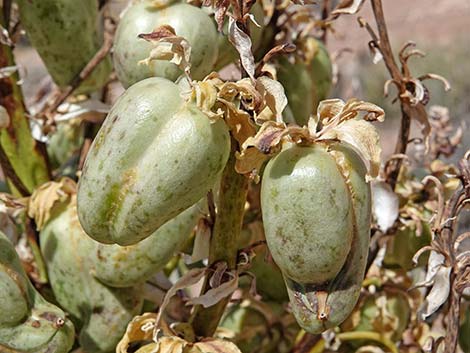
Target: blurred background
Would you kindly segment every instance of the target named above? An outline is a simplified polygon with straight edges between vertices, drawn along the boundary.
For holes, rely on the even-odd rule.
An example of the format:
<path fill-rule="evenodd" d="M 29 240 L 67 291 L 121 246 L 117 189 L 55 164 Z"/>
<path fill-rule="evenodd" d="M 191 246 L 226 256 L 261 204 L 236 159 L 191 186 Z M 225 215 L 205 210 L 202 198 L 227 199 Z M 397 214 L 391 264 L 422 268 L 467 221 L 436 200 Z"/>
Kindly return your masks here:
<path fill-rule="evenodd" d="M 444 76 L 450 83 L 452 87 L 451 91 L 445 92 L 443 86 L 440 82 L 430 80 L 425 83 L 431 94 L 431 99 L 428 105 L 428 109 L 433 105 L 442 105 L 449 108 L 450 116 L 456 127 L 470 121 L 470 0 L 384 0 L 383 4 L 391 42 L 395 53 L 408 41 L 414 41 L 419 49 L 428 54 L 423 58 L 411 58 L 410 65 L 414 77 L 431 72 Z M 392 104 L 395 92 L 392 86 L 389 98 L 383 98 L 383 84 L 389 77 L 382 61 L 374 65 L 367 45 L 370 37 L 366 30 L 360 27 L 357 21 L 357 15 L 343 15 L 333 23 L 334 33 L 328 33 L 327 45 L 332 55 L 341 52 L 336 62 L 338 70 L 338 82 L 330 97 L 340 97 L 345 100 L 354 97 L 372 102 L 384 108 L 386 112 L 386 121 L 379 125 L 382 137 L 383 157 L 387 158 L 394 150 L 400 114 L 398 103 Z M 26 45 L 16 47 L 16 56 L 24 79 L 23 88 L 27 103 L 31 101 L 46 77 L 46 71 L 38 55 Z M 358 14 L 374 27 L 375 23 L 369 3 L 368 0 Z M 470 134 L 466 133 L 462 144 L 453 158 L 458 160 L 470 147 Z M 419 127 L 414 123 L 412 135 L 419 136 Z M 125 0 L 110 0 L 122 4 Z"/>

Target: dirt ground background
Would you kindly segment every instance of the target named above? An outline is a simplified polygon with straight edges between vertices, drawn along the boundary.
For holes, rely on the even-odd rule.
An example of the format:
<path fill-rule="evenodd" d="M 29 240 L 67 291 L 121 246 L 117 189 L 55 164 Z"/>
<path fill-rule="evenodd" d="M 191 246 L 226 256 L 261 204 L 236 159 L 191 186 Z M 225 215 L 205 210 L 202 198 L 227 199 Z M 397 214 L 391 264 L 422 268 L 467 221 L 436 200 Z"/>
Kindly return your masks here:
<path fill-rule="evenodd" d="M 429 72 L 440 74 L 449 80 L 453 88 L 450 92 L 444 92 L 441 83 L 428 81 L 427 86 L 432 94 L 429 106 L 436 104 L 448 106 L 452 117 L 458 125 L 470 120 L 470 0 L 384 0 L 383 4 L 391 41 L 395 52 L 408 40 L 416 42 L 418 47 L 426 52 L 427 56 L 422 59 L 413 59 L 412 68 L 416 76 Z M 327 43 L 332 52 L 346 48 L 353 50 L 344 54 L 337 60 L 340 81 L 331 96 L 347 99 L 355 97 L 373 102 L 383 107 L 387 112 L 386 121 L 380 127 L 385 158 L 392 152 L 397 134 L 399 113 L 398 104 L 391 105 L 392 98 L 384 99 L 382 94 L 383 84 L 388 77 L 383 61 L 373 66 L 367 45 L 370 38 L 367 32 L 358 25 L 356 16 L 341 16 L 334 24 L 335 34 L 329 35 Z M 31 49 L 20 47 L 17 51 L 17 58 L 24 75 L 24 92 L 28 102 L 37 90 L 42 79 L 46 76 L 46 72 L 37 54 Z M 374 27 L 374 21 L 368 0 L 359 13 Z M 456 158 L 460 157 L 470 146 L 470 135 L 468 133 Z"/>

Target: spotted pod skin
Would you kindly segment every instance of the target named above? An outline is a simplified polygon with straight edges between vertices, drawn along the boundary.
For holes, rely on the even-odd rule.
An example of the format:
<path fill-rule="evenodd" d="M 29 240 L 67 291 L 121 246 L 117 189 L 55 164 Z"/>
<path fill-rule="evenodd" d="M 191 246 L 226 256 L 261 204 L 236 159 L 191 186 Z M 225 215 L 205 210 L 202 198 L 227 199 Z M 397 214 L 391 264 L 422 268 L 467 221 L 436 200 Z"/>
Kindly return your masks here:
<path fill-rule="evenodd" d="M 313 113 L 315 106 L 313 91 L 313 81 L 309 75 L 308 66 L 302 62 L 292 63 L 285 57 L 281 57 L 278 62 L 278 66 L 277 73 L 279 82 L 283 85 L 291 112 L 295 122 L 300 125 L 306 125 L 311 114 Z"/>
<path fill-rule="evenodd" d="M 81 224 L 88 235 L 98 241 L 107 244 L 132 245 L 147 237 L 168 221 L 200 200 L 217 181 L 227 161 L 230 150 L 230 140 L 227 125 L 222 121 L 212 122 L 194 104 L 183 102 L 178 86 L 169 80 L 158 78 L 149 78 L 130 87 L 118 100 L 108 115 L 89 152 L 79 184 L 78 197 L 78 210 Z"/>
<path fill-rule="evenodd" d="M 83 0 L 79 1 L 73 0 L 17 0 L 20 12 L 21 22 L 27 33 L 29 39 L 45 64 L 48 71 L 57 85 L 65 88 L 81 71 L 101 47 L 102 35 L 98 28 L 98 21 L 99 17 L 97 0 Z M 112 69 L 110 59 L 106 58 L 96 67 L 91 75 L 79 87 L 79 92 L 89 92 L 100 88 L 105 84 Z"/>
<path fill-rule="evenodd" d="M 88 353 L 102 353 L 113 352 L 117 344 L 122 337 L 129 321 L 136 315 L 140 314 L 143 304 L 142 289 L 139 285 L 126 288 L 110 288 L 95 279 L 92 274 L 92 265 L 95 261 L 94 255 L 98 244 L 84 233 L 79 223 L 74 202 L 64 205 L 54 211 L 53 217 L 40 232 L 41 250 L 44 256 L 52 289 L 59 304 L 69 313 L 79 332 L 79 344 Z"/>
<path fill-rule="evenodd" d="M 371 204 L 370 185 L 365 181 L 366 169 L 363 162 L 350 146 L 343 143 L 335 143 L 327 146 L 319 144 L 307 147 L 293 146 L 284 150 L 269 162 L 263 176 L 261 199 L 267 241 L 274 259 L 283 273 L 293 313 L 302 328 L 311 333 L 318 333 L 342 323 L 352 311 L 358 299 L 365 270 L 369 244 Z"/>
<path fill-rule="evenodd" d="M 186 4 L 176 4 L 157 9 L 150 1 L 146 0 L 136 3 L 126 10 L 120 22 L 116 33 L 113 52 L 114 66 L 120 82 L 126 87 L 144 79 L 155 76 L 175 81 L 183 72 L 174 64 L 164 60 L 154 60 L 148 65 L 138 64 L 138 62 L 149 57 L 153 45 L 145 40 L 138 38 L 138 34 L 149 33 L 163 25 L 169 25 L 175 29 L 176 34 L 185 38 L 191 46 L 191 75 L 193 79 L 201 80 L 212 71 L 218 54 L 217 39 L 217 31 L 214 23 L 207 13 L 197 7 Z"/>
<path fill-rule="evenodd" d="M 151 235 L 137 244 L 125 247 L 117 245 L 107 245 L 99 243 L 96 249 L 96 259 L 94 267 L 94 275 L 102 282 L 113 287 L 128 287 L 146 280 L 164 267 L 176 252 L 180 250 L 184 246 L 192 231 L 201 217 L 204 213 L 204 202 L 199 202 L 166 223 Z"/>
<path fill-rule="evenodd" d="M 66 353 L 71 350 L 74 340 L 74 326 L 66 317 L 64 312 L 56 306 L 49 303 L 39 294 L 29 281 L 13 246 L 5 235 L 0 231 L 0 352 Z"/>

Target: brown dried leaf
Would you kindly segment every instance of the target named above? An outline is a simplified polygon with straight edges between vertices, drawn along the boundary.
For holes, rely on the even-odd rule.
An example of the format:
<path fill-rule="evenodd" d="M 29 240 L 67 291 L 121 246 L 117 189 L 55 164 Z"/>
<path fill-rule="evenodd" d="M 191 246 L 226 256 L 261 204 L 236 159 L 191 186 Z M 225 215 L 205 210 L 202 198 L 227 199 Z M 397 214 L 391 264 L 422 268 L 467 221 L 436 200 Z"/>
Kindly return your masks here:
<path fill-rule="evenodd" d="M 160 322 L 163 313 L 171 298 L 180 290 L 191 286 L 199 282 L 203 278 L 207 271 L 207 268 L 195 268 L 190 270 L 185 274 L 170 288 L 166 294 L 162 304 L 159 309 L 158 314 L 156 320 L 156 326 L 158 326 Z"/>
<path fill-rule="evenodd" d="M 221 339 L 213 338 L 207 338 L 202 341 L 195 344 L 194 347 L 198 349 L 202 353 L 241 353 L 240 349 L 233 343 L 229 341 Z"/>
<path fill-rule="evenodd" d="M 125 333 L 123 337 L 118 344 L 116 348 L 116 353 L 127 353 L 130 343 L 137 341 L 151 340 L 153 336 L 153 331 L 157 314 L 155 313 L 145 313 L 141 315 L 134 317 L 128 325 Z"/>
<path fill-rule="evenodd" d="M 211 289 L 204 294 L 196 298 L 193 298 L 188 301 L 188 304 L 195 305 L 201 305 L 206 308 L 214 305 L 223 299 L 230 296 L 238 287 L 238 273 L 228 273 L 232 275 L 232 279 L 219 285 L 216 287 Z"/>
<path fill-rule="evenodd" d="M 322 139 L 336 139 L 347 143 L 354 147 L 366 163 L 368 166 L 368 178 L 374 178 L 379 174 L 381 159 L 381 149 L 378 132 L 373 125 L 363 120 L 348 120 L 334 128 L 327 133 L 322 135 Z"/>
<path fill-rule="evenodd" d="M 231 131 L 232 135 L 239 143 L 239 144 L 243 144 L 248 138 L 253 136 L 256 132 L 256 128 L 252 121 L 251 116 L 245 111 L 236 107 L 235 104 L 227 101 L 219 100 L 224 103 L 226 108 L 225 121 L 229 127 Z"/>
<path fill-rule="evenodd" d="M 364 0 L 342 0 L 336 7 L 332 12 L 332 15 L 349 14 L 356 14 L 361 8 L 364 2 Z"/>
<path fill-rule="evenodd" d="M 239 28 L 236 21 L 231 17 L 229 18 L 228 35 L 229 41 L 231 42 L 239 53 L 242 66 L 252 80 L 254 80 L 255 66 L 255 62 L 254 57 L 252 51 L 252 43 L 250 37 Z"/>
<path fill-rule="evenodd" d="M 69 200 L 70 196 L 76 194 L 76 184 L 71 178 L 64 178 L 57 182 L 47 182 L 35 190 L 30 199 L 28 205 L 28 216 L 35 219 L 38 230 L 41 230 L 43 226 L 47 223 L 51 216 L 51 212 L 56 203 L 60 203 Z"/>
<path fill-rule="evenodd" d="M 196 230 L 194 243 L 193 250 L 191 258 L 192 262 L 196 262 L 208 258 L 209 254 L 210 241 L 211 237 L 211 228 L 206 219 L 205 218 L 201 218 L 198 223 Z"/>
<path fill-rule="evenodd" d="M 138 37 L 146 40 L 152 43 L 154 47 L 151 51 L 149 57 L 143 60 L 139 61 L 139 64 L 149 65 L 154 60 L 167 60 L 176 65 L 186 73 L 189 75 L 190 69 L 190 64 L 191 48 L 189 43 L 184 37 L 178 36 L 173 28 L 167 24 L 159 27 L 152 32 L 147 34 L 139 34 Z"/>
<path fill-rule="evenodd" d="M 256 88 L 258 92 L 260 92 L 264 99 L 265 104 L 272 114 L 274 119 L 268 116 L 261 114 L 267 110 L 265 109 L 258 115 L 256 119 L 258 123 L 262 123 L 269 120 L 274 120 L 279 123 L 282 123 L 282 113 L 288 103 L 283 86 L 277 81 L 264 76 L 257 78 L 256 84 Z"/>

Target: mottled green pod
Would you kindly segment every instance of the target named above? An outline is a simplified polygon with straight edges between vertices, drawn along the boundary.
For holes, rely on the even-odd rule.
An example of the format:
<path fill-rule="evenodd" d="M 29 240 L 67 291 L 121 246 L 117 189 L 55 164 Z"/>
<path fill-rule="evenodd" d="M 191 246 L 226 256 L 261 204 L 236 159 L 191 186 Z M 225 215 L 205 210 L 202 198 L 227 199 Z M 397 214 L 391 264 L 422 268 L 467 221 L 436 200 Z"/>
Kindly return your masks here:
<path fill-rule="evenodd" d="M 69 160 L 73 154 L 79 152 L 83 142 L 84 136 L 84 125 L 79 120 L 74 120 L 58 124 L 57 129 L 48 141 L 47 148 L 48 155 L 53 168 L 57 168 L 61 166 Z"/>
<path fill-rule="evenodd" d="M 318 333 L 342 323 L 351 312 L 357 302 L 364 274 L 367 257 L 370 233 L 370 210 L 371 206 L 370 185 L 365 181 L 366 169 L 362 160 L 348 145 L 338 143 L 323 146 L 319 144 L 308 147 L 293 146 L 284 150 L 269 162 L 263 176 L 261 199 L 267 241 L 274 259 L 283 272 L 293 312 L 300 326 L 310 333 Z"/>
<path fill-rule="evenodd" d="M 328 96 L 330 92 L 332 86 L 333 74 L 333 68 L 331 60 L 328 51 L 324 45 L 321 41 L 317 40 L 318 49 L 314 57 L 309 65 L 310 75 L 312 79 L 313 83 L 313 98 L 314 102 L 313 111 L 315 111 L 320 101 L 325 100 Z"/>
<path fill-rule="evenodd" d="M 300 125 L 306 125 L 310 116 L 314 111 L 315 107 L 313 91 L 313 81 L 310 76 L 307 65 L 301 62 L 295 63 L 291 63 L 286 57 L 281 57 L 278 62 L 279 65 L 277 70 L 278 80 L 284 87 L 290 109 L 296 123 Z"/>
<path fill-rule="evenodd" d="M 353 236 L 353 214 L 351 210 L 351 200 L 347 186 L 335 159 L 323 146 L 318 145 L 310 147 L 293 146 L 284 150 L 269 162 L 264 172 L 261 194 L 264 225 L 269 248 L 276 263 L 289 278 L 298 282 L 320 284 L 334 278 L 342 268 L 350 249 Z"/>
<path fill-rule="evenodd" d="M 38 1 L 24 0 L 17 0 L 20 12 L 21 22 L 26 31 L 31 42 L 40 55 L 53 79 L 58 86 L 65 87 L 70 84 L 73 78 L 79 74 L 100 48 L 103 39 L 98 27 L 98 21 L 99 17 L 97 0 L 42 0 Z M 103 86 L 111 72 L 111 61 L 107 58 L 96 67 L 90 77 L 82 83 L 79 90 L 83 92 L 93 91 Z"/>
<path fill-rule="evenodd" d="M 149 78 L 130 87 L 118 100 L 108 115 L 89 152 L 79 185 L 78 198 L 78 208 L 80 221 L 86 233 L 99 242 L 110 244 L 115 243 L 125 246 L 134 244 L 147 237 L 165 223 L 200 200 L 215 183 L 226 164 L 230 149 L 230 141 L 227 125 L 221 120 L 212 123 L 194 104 L 185 102 L 180 96 L 180 88 L 171 81 L 160 78 Z"/>
<path fill-rule="evenodd" d="M 96 260 L 94 266 L 94 275 L 102 282 L 110 286 L 117 287 L 128 287 L 144 281 L 163 268 L 177 251 L 178 251 L 184 246 L 192 231 L 199 219 L 204 213 L 204 209 L 203 202 L 199 202 L 181 213 L 173 219 L 169 221 L 147 238 L 134 245 L 124 247 L 117 245 L 108 245 L 99 243 L 96 252 Z"/>
<path fill-rule="evenodd" d="M 146 78 L 156 76 L 175 81 L 183 72 L 174 64 L 164 60 L 154 60 L 147 65 L 138 63 L 148 57 L 154 45 L 138 37 L 139 34 L 148 33 L 163 25 L 169 25 L 175 29 L 176 34 L 185 38 L 191 46 L 191 78 L 201 80 L 212 71 L 218 54 L 217 39 L 217 31 L 214 23 L 207 13 L 197 7 L 187 4 L 177 4 L 157 9 L 149 0 L 145 0 L 136 3 L 126 10 L 120 22 L 115 36 L 113 61 L 116 72 L 121 83 L 127 87 Z"/>
<path fill-rule="evenodd" d="M 69 313 L 74 321 L 79 332 L 79 343 L 87 353 L 97 353 L 112 352 L 124 333 L 128 323 L 134 316 L 139 314 L 143 303 L 141 286 L 126 288 L 109 288 L 97 280 L 92 275 L 92 263 L 97 260 L 93 258 L 98 244 L 84 233 L 79 223 L 74 203 L 64 205 L 59 209 L 55 210 L 52 218 L 40 232 L 41 248 L 48 270 L 49 279 L 55 296 L 60 305 Z"/>
<path fill-rule="evenodd" d="M 68 353 L 72 347 L 74 340 L 74 328 L 72 324 L 66 317 L 64 312 L 56 306 L 49 303 L 39 294 L 29 281 L 13 246 L 5 235 L 0 231 L 0 352 L 62 353 Z"/>

